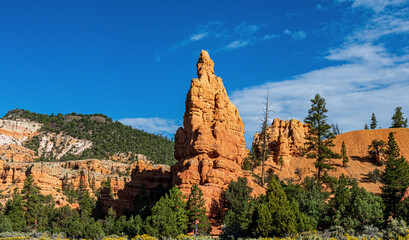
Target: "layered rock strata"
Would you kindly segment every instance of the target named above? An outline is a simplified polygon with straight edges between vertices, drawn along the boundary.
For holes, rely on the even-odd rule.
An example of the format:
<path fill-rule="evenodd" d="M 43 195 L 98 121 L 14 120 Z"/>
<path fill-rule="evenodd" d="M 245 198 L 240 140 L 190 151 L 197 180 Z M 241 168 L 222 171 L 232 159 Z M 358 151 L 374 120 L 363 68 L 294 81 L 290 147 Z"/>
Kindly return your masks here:
<path fill-rule="evenodd" d="M 241 177 L 248 177 L 252 187 L 262 192 L 251 180 L 251 173 L 241 169 L 241 165 L 248 152 L 245 146 L 244 133 L 244 125 L 237 109 L 230 101 L 221 78 L 214 75 L 214 63 L 203 49 L 196 66 L 198 78 L 192 79 L 186 99 L 183 128 L 179 128 L 175 135 L 175 158 L 179 161 L 172 167 L 173 179 L 173 184 L 178 185 L 181 191 L 187 195 L 194 184 L 199 185 L 203 192 L 209 216 L 215 218 L 220 217 L 221 207 L 219 201 L 222 193 L 231 181 Z"/>
<path fill-rule="evenodd" d="M 301 147 L 302 149 L 306 141 L 305 138 L 308 134 L 308 126 L 300 121 L 295 119 L 287 120 L 281 120 L 277 117 L 267 129 L 267 135 L 268 157 L 267 161 L 273 161 L 277 164 L 281 156 L 284 162 L 283 163 L 284 166 L 289 164 L 292 157 L 293 158 L 299 156 Z M 260 155 L 262 150 L 263 142 L 262 136 L 260 133 L 256 133 L 254 137 L 253 145 L 252 146 L 255 154 Z"/>
<path fill-rule="evenodd" d="M 130 181 L 129 173 L 131 172 L 131 166 L 127 164 L 117 163 L 111 161 L 91 159 L 92 160 L 83 160 L 63 162 L 38 162 L 34 163 L 6 162 L 0 160 L 0 203 L 5 203 L 11 196 L 14 189 L 22 189 L 24 185 L 24 181 L 28 173 L 32 174 L 35 182 L 40 188 L 41 193 L 47 195 L 52 195 L 58 205 L 62 206 L 67 204 L 67 199 L 64 193 L 64 186 L 70 185 L 75 189 L 81 188 L 89 191 L 91 195 L 94 195 L 104 181 L 110 180 L 111 184 L 111 188 L 114 196 L 116 196 L 119 190 L 124 188 L 126 183 Z"/>

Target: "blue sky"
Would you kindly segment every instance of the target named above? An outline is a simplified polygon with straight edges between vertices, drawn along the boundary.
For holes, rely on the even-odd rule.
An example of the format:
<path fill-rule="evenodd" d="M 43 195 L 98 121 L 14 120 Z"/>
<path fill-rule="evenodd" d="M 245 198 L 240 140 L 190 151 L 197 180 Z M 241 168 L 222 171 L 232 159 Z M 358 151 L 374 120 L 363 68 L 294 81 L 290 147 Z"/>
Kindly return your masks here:
<path fill-rule="evenodd" d="M 196 63 L 201 49 L 207 50 L 215 63 L 215 73 L 222 78 L 230 98 L 238 108 L 246 127 L 246 142 L 250 147 L 253 134 L 260 128 L 261 108 L 267 91 L 272 102 L 271 118 L 304 119 L 310 106 L 309 100 L 317 93 L 326 98 L 330 123 L 337 123 L 344 132 L 363 128 L 374 111 L 382 128 L 389 127 L 395 107 L 402 106 L 405 118 L 409 116 L 409 2 L 405 0 L 343 0 L 237 1 L 0 1 L 0 79 L 1 83 L 0 112 L 3 116 L 9 109 L 22 108 L 41 113 L 101 113 L 146 131 L 171 136 L 182 123 L 185 99 L 191 79 L 196 77 Z"/>

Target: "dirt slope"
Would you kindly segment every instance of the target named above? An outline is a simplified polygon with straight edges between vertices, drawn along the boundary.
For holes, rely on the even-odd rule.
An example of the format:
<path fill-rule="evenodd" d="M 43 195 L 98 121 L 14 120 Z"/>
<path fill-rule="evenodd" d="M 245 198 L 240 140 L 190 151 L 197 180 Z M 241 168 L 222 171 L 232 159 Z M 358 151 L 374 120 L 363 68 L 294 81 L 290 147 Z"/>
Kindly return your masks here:
<path fill-rule="evenodd" d="M 361 186 L 372 192 L 379 194 L 381 191 L 382 184 L 378 182 L 376 184 L 367 179 L 366 175 L 371 171 L 377 168 L 382 171 L 384 167 L 376 166 L 373 161 L 368 155 L 368 147 L 374 139 L 387 141 L 389 133 L 391 131 L 395 133 L 395 138 L 400 149 L 401 154 L 409 161 L 409 128 L 402 128 L 398 129 L 387 129 L 363 130 L 353 131 L 338 135 L 334 141 L 335 145 L 334 150 L 340 154 L 342 142 L 345 142 L 349 158 L 349 162 L 346 168 L 342 167 L 342 159 L 335 159 L 332 164 L 335 169 L 330 171 L 329 175 L 339 177 L 342 173 L 352 178 L 357 178 Z M 269 167 L 273 168 L 276 174 L 282 179 L 288 179 L 292 178 L 295 182 L 299 182 L 299 177 L 294 173 L 298 167 L 302 172 L 302 179 L 307 176 L 311 176 L 315 174 L 314 159 L 308 159 L 304 157 L 296 157 L 291 159 L 287 166 L 283 166 L 282 172 L 279 166 L 274 162 L 270 161 L 266 163 Z"/>

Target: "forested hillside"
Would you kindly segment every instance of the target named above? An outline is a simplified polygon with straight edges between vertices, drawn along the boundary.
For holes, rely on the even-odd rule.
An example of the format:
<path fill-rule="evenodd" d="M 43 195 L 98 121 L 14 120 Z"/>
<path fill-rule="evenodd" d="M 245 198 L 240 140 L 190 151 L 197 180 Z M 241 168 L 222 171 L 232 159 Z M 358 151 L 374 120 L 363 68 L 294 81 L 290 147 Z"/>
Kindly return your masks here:
<path fill-rule="evenodd" d="M 78 156 L 67 154 L 62 160 L 85 159 L 90 158 L 107 159 L 114 155 L 123 154 L 132 155 L 143 154 L 156 163 L 160 163 L 172 165 L 176 162 L 173 156 L 174 143 L 169 139 L 126 126 L 119 122 L 102 114 L 81 114 L 73 113 L 64 115 L 60 113 L 56 115 L 41 114 L 23 110 L 15 109 L 7 113 L 3 118 L 12 120 L 25 119 L 43 124 L 43 126 L 40 130 L 42 134 L 51 132 L 58 133 L 63 132 L 75 138 L 88 140 L 92 142 L 92 147 L 87 149 Z M 36 151 L 39 147 L 41 133 L 27 142 L 26 146 Z"/>

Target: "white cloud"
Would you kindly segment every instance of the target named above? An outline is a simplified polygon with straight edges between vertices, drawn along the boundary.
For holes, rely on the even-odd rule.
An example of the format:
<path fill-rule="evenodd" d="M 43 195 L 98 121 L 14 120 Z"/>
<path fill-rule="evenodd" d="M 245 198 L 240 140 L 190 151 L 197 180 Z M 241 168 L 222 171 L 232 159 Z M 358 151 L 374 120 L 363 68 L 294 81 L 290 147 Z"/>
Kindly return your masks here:
<path fill-rule="evenodd" d="M 374 111 L 381 127 L 389 127 L 393 109 L 398 106 L 402 106 L 409 116 L 409 96 L 406 92 L 409 88 L 409 62 L 382 67 L 372 65 L 364 62 L 360 63 L 351 63 L 317 70 L 295 76 L 291 79 L 279 82 L 270 82 L 263 85 L 236 91 L 231 94 L 231 99 L 237 106 L 246 127 L 246 140 L 249 145 L 255 132 L 259 130 L 261 110 L 267 92 L 272 103 L 272 118 L 278 117 L 284 119 L 295 118 L 301 120 L 305 118 L 310 105 L 309 101 L 317 92 L 326 99 L 331 122 L 336 122 L 346 131 L 362 129 L 364 124 L 369 122 L 370 114 Z"/>
<path fill-rule="evenodd" d="M 262 40 L 266 41 L 267 40 L 276 39 L 274 38 L 279 38 L 280 35 L 278 34 L 266 34 L 263 38 L 262 36 Z"/>
<path fill-rule="evenodd" d="M 301 40 L 306 38 L 307 36 L 306 32 L 302 31 L 298 31 L 296 32 L 292 35 L 293 39 L 297 40 Z"/>
<path fill-rule="evenodd" d="M 230 50 L 238 48 L 244 47 L 251 44 L 251 41 L 249 40 L 236 40 L 228 44 L 225 48 L 225 49 Z"/>
<path fill-rule="evenodd" d="M 386 50 L 386 49 L 381 46 L 375 46 L 370 43 L 365 43 L 363 44 L 354 44 L 346 46 L 345 48 L 341 48 L 330 50 L 330 54 L 326 58 L 330 60 L 335 60 L 353 62 L 360 62 L 369 64 L 374 65 L 378 65 L 386 67 L 391 65 L 398 61 L 398 58 L 391 56 Z"/>
<path fill-rule="evenodd" d="M 259 28 L 260 30 L 260 26 L 258 25 L 243 23 L 237 26 L 236 26 L 235 30 L 234 30 L 236 34 L 238 34 L 243 37 L 244 36 L 248 36 L 254 34 Z"/>
<path fill-rule="evenodd" d="M 178 49 L 180 47 L 186 46 L 188 44 L 192 42 L 195 42 L 201 40 L 210 35 L 210 33 L 208 32 L 199 32 L 194 34 L 193 34 L 188 38 L 185 40 L 177 43 L 172 46 L 171 45 L 170 51 L 174 51 Z"/>
<path fill-rule="evenodd" d="M 290 30 L 286 29 L 282 31 L 284 32 L 283 33 L 287 35 L 291 35 L 292 33 Z"/>
<path fill-rule="evenodd" d="M 329 123 L 337 123 L 345 131 L 363 129 L 364 123 L 369 123 L 372 111 L 376 114 L 379 124 L 383 128 L 389 127 L 394 110 L 397 106 L 402 106 L 407 118 L 409 114 L 409 96 L 407 92 L 409 88 L 409 51 L 403 51 L 399 54 L 395 54 L 393 48 L 387 48 L 384 36 L 390 36 L 397 37 L 403 34 L 408 38 L 407 21 L 405 9 L 393 12 L 385 9 L 382 13 L 376 11 L 368 20 L 365 26 L 356 29 L 344 38 L 345 40 L 340 46 L 329 49 L 324 58 L 335 65 L 315 70 L 276 82 L 268 82 L 262 85 L 235 91 L 230 94 L 231 101 L 237 106 L 246 128 L 246 138 L 247 146 L 251 146 L 251 142 L 255 132 L 260 130 L 261 109 L 267 92 L 272 103 L 272 110 L 271 119 L 278 117 L 282 119 L 289 119 L 293 118 L 303 120 L 307 115 L 311 100 L 317 92 L 326 99 L 328 110 Z M 285 29 L 282 34 L 293 36 L 295 32 Z"/>
<path fill-rule="evenodd" d="M 401 5 L 408 2 L 406 1 L 408 0 L 338 0 L 341 2 L 352 2 L 352 7 L 365 7 L 370 9 L 374 11 L 375 12 L 379 12 L 384 11 L 387 6 L 392 6 Z"/>
<path fill-rule="evenodd" d="M 222 22 L 216 21 L 211 21 L 206 24 L 203 24 L 197 25 L 196 29 L 194 33 L 189 35 L 185 40 L 178 42 L 170 47 L 169 51 L 173 52 L 177 50 L 178 48 L 183 47 L 191 43 L 202 40 L 208 38 L 218 38 L 223 36 L 224 35 L 223 31 L 225 31 L 220 28 L 224 25 Z"/>
<path fill-rule="evenodd" d="M 289 35 L 295 40 L 301 40 L 306 38 L 307 36 L 306 32 L 304 31 L 299 31 L 293 32 L 288 29 L 284 29 L 286 30 L 283 30 L 283 34 L 288 35 Z"/>
<path fill-rule="evenodd" d="M 202 39 L 208 35 L 208 33 L 206 32 L 202 33 L 193 34 L 192 36 L 191 36 L 189 40 L 192 41 L 197 41 Z"/>
<path fill-rule="evenodd" d="M 176 131 L 179 127 L 179 126 L 174 120 L 158 118 L 156 117 L 152 117 L 154 118 L 126 118 L 118 120 L 120 122 L 125 125 L 128 125 L 133 127 L 134 128 L 140 129 L 150 133 L 159 134 L 164 134 L 164 135 L 172 137 L 176 132 Z"/>

